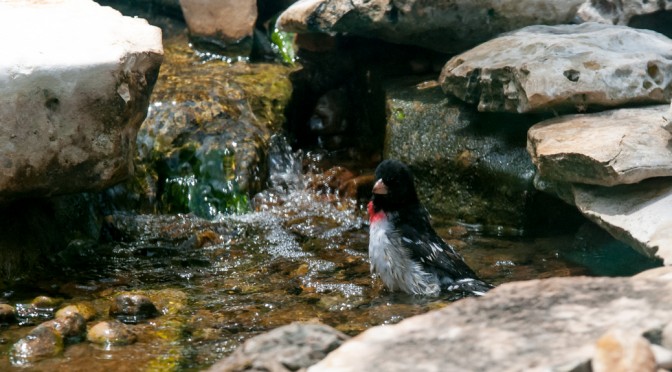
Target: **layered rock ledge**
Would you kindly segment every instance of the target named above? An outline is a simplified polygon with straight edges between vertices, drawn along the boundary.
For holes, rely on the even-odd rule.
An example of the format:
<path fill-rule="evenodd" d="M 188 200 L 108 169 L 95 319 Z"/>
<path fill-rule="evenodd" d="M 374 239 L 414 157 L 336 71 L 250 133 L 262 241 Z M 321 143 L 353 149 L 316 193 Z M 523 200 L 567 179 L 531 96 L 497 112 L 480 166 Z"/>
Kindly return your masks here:
<path fill-rule="evenodd" d="M 40 2 L 8 1 L 0 3 L 0 34 L 5 35 L 0 41 L 3 57 L 0 61 L 0 202 L 26 196 L 43 196 L 104 189 L 126 178 L 132 171 L 136 134 L 146 115 L 150 95 L 157 77 L 163 54 L 161 30 L 138 18 L 125 17 L 115 10 L 100 6 L 93 1 L 53 0 Z"/>
<path fill-rule="evenodd" d="M 612 110 L 593 114 L 564 116 L 544 121 L 531 127 L 528 132 L 528 151 L 538 169 L 540 176 L 550 180 L 608 186 L 637 183 L 645 179 L 672 175 L 672 153 L 669 149 L 672 134 L 664 129 L 666 122 L 664 116 L 668 109 L 667 104 L 642 108 Z"/>
<path fill-rule="evenodd" d="M 401 2 L 388 0 L 362 1 L 320 0 L 304 0 L 297 2 L 283 13 L 278 20 L 279 27 L 287 31 L 296 32 L 310 32 L 343 33 L 377 38 L 396 43 L 416 45 L 447 53 L 459 53 L 504 32 L 535 24 L 545 24 L 549 25 L 570 23 L 574 19 L 578 7 L 585 0 L 571 0 L 559 2 L 551 2 L 543 0 L 494 0 L 480 1 L 477 6 L 470 0 L 447 1 L 439 0 L 422 1 L 414 0 Z"/>
<path fill-rule="evenodd" d="M 672 96 L 672 61 L 669 57 L 672 46 L 672 40 L 652 31 L 593 23 L 578 25 L 532 26 L 498 37 L 452 58 L 444 67 L 440 77 L 441 86 L 445 92 L 471 104 L 477 104 L 480 111 L 524 113 L 533 112 L 582 112 L 635 104 L 646 104 L 667 103 Z"/>

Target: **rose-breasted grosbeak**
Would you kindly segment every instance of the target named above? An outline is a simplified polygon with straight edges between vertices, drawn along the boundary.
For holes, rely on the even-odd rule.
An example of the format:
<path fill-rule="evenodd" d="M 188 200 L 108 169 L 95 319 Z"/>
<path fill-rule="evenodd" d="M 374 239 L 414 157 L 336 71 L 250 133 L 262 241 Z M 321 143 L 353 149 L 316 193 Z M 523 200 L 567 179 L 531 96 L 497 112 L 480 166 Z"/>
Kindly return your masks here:
<path fill-rule="evenodd" d="M 442 291 L 461 291 L 466 294 L 481 295 L 493 287 L 481 280 L 454 249 L 440 238 L 430 224 L 429 215 L 418 199 L 411 170 L 404 164 L 396 160 L 385 160 L 376 168 L 372 199 L 367 206 L 370 220 L 370 232 L 369 251 L 371 271 L 378 274 L 388 289 L 392 291 L 399 290 L 410 294 L 429 295 L 437 295 Z"/>

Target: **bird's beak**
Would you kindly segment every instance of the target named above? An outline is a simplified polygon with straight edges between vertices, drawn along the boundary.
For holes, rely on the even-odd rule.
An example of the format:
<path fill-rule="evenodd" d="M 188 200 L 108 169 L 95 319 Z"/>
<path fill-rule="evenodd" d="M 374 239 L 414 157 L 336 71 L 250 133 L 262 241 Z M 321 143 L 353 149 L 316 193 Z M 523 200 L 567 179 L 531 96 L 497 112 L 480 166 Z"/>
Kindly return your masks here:
<path fill-rule="evenodd" d="M 384 195 L 388 193 L 388 191 L 387 187 L 384 183 L 382 179 L 378 179 L 374 185 L 373 190 L 372 189 L 373 194 L 380 194 Z"/>

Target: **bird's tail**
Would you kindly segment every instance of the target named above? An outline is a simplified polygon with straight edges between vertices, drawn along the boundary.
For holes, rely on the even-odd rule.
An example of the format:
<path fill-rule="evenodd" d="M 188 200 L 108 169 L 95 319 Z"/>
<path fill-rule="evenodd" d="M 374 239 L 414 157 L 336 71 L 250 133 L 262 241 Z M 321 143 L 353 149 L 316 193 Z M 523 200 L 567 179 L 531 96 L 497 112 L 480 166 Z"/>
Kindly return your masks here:
<path fill-rule="evenodd" d="M 492 285 L 475 278 L 463 278 L 455 281 L 448 289 L 451 291 L 461 291 L 467 294 L 478 296 L 481 296 L 494 287 Z"/>

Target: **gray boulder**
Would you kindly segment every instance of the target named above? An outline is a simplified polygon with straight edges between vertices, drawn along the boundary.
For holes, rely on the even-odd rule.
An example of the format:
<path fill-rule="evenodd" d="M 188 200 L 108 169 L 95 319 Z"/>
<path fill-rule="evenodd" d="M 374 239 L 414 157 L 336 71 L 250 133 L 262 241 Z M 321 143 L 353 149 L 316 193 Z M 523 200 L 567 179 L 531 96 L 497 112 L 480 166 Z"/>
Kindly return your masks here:
<path fill-rule="evenodd" d="M 3 37 L 0 43 L 3 52 L 0 67 L 0 202 L 26 196 L 44 196 L 104 189 L 122 181 L 132 173 L 136 134 L 146 115 L 150 95 L 157 77 L 163 53 L 160 29 L 152 26 L 142 19 L 125 17 L 113 9 L 100 6 L 92 1 L 63 0 L 56 2 L 5 2 L 0 5 L 0 34 L 15 35 L 22 30 L 17 37 Z M 37 28 L 25 28 L 26 24 L 40 25 L 39 32 Z"/>
<path fill-rule="evenodd" d="M 576 10 L 583 0 L 554 1 L 536 0 L 494 0 L 480 1 L 476 4 L 468 0 L 449 1 L 437 0 L 423 1 L 417 0 L 395 1 L 391 0 L 355 1 L 333 0 L 304 0 L 297 2 L 286 10 L 278 19 L 278 24 L 281 29 L 292 32 L 311 32 L 344 33 L 377 38 L 396 43 L 416 45 L 447 53 L 458 53 L 481 43 L 501 33 L 536 24 L 563 24 L 572 22 L 576 14 Z"/>
<path fill-rule="evenodd" d="M 669 58 L 672 40 L 660 34 L 651 31 L 593 23 L 578 25 L 532 26 L 501 36 L 454 57 L 444 67 L 439 80 L 445 92 L 471 104 L 477 104 L 479 111 L 526 113 L 531 112 L 581 112 L 629 104 L 658 103 L 668 103 L 672 95 L 672 62 Z"/>

